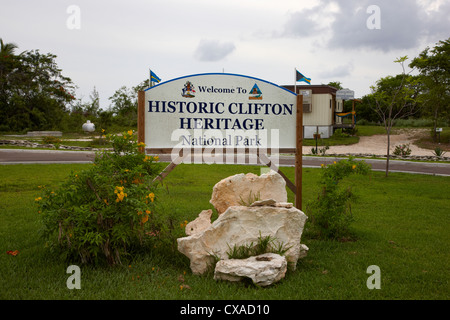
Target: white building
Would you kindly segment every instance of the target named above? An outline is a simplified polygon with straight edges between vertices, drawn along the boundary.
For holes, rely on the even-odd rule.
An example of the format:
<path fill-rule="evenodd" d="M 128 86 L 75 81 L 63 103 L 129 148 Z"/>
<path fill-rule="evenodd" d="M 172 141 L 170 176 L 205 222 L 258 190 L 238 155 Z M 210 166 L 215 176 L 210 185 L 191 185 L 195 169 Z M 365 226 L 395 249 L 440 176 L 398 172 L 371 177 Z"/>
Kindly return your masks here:
<path fill-rule="evenodd" d="M 296 85 L 297 94 L 303 94 L 303 137 L 306 139 L 314 139 L 314 134 L 319 133 L 322 138 L 330 138 L 333 134 L 335 129 L 340 128 L 353 128 L 355 124 L 355 102 L 360 100 L 353 100 L 353 113 L 347 114 L 343 114 L 343 109 L 344 101 L 336 99 L 336 95 L 337 89 L 327 85 Z M 343 124 L 343 116 L 345 115 L 351 117 L 353 123 L 349 124 Z M 295 90 L 295 85 L 285 85 L 283 87 L 294 92 Z"/>

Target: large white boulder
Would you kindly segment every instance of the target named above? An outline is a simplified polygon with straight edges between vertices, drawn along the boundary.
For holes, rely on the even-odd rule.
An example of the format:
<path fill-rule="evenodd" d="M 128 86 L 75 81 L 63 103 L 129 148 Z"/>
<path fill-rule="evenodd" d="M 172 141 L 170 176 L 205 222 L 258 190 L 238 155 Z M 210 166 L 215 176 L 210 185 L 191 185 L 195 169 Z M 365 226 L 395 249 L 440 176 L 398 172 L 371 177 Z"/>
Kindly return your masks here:
<path fill-rule="evenodd" d="M 193 274 L 204 274 L 214 263 L 216 259 L 223 260 L 228 258 L 228 253 L 232 247 L 248 246 L 252 243 L 256 245 L 259 238 L 271 237 L 275 244 L 289 249 L 284 253 L 290 269 L 295 270 L 297 261 L 300 257 L 305 255 L 305 247 L 300 244 L 301 237 L 307 217 L 303 212 L 294 207 L 278 206 L 256 206 L 252 207 L 242 206 L 231 206 L 222 214 L 206 229 L 190 236 L 177 239 L 178 245 L 178 250 L 190 259 L 190 266 Z"/>
<path fill-rule="evenodd" d="M 287 270 L 287 262 L 285 257 L 272 253 L 267 253 L 261 255 L 255 256 L 245 259 L 236 259 L 222 260 L 217 263 L 215 268 L 214 279 L 217 280 L 225 280 L 235 282 L 240 281 L 244 278 L 250 278 L 256 286 L 268 286 L 279 281 L 284 278 Z"/>
<path fill-rule="evenodd" d="M 225 210 L 231 206 L 239 206 L 243 204 L 248 205 L 252 203 L 256 200 L 271 199 L 275 200 L 277 202 L 287 202 L 287 198 L 286 183 L 283 177 L 272 169 L 269 173 L 263 174 L 260 176 L 252 173 L 244 174 L 238 174 L 224 179 L 218 182 L 213 188 L 212 196 L 210 202 L 215 208 L 220 216 Z"/>

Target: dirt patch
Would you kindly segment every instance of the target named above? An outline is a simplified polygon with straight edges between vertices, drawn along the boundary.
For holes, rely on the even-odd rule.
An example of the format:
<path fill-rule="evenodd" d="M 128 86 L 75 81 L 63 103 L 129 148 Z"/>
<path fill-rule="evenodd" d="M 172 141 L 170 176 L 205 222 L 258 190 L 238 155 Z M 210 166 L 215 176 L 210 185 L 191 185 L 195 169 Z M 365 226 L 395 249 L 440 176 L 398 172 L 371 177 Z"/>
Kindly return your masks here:
<path fill-rule="evenodd" d="M 387 147 L 387 135 L 375 135 L 373 136 L 362 136 L 359 142 L 355 144 L 346 146 L 331 146 L 327 152 L 327 154 L 370 154 L 382 156 L 386 155 Z M 408 144 L 412 152 L 411 155 L 416 156 L 432 156 L 434 148 L 428 149 L 423 148 L 416 145 L 415 141 L 425 137 L 429 133 L 429 129 L 401 129 L 390 135 L 390 154 L 393 154 L 396 145 Z M 304 154 L 309 154 L 311 151 L 311 147 L 304 147 L 303 150 Z"/>

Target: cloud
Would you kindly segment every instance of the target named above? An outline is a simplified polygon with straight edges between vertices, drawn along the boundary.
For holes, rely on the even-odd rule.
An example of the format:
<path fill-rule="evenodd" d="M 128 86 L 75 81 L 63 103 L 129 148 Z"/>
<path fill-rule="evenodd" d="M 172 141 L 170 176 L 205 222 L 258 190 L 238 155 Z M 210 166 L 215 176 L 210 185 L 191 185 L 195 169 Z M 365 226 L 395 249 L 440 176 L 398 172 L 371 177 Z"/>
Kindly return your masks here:
<path fill-rule="evenodd" d="M 317 6 L 292 13 L 284 26 L 284 32 L 278 34 L 283 37 L 318 37 L 322 38 L 320 46 L 330 49 L 366 49 L 385 52 L 415 48 L 419 46 L 422 40 L 431 41 L 447 38 L 450 27 L 450 3 L 430 0 L 379 0 L 375 6 L 379 9 L 377 13 L 369 8 L 374 5 L 374 0 L 347 0 L 343 1 L 329 0 L 321 0 Z M 369 28 L 367 24 L 378 23 L 379 28 Z"/>
<path fill-rule="evenodd" d="M 337 78 L 343 78 L 350 75 L 354 68 L 353 67 L 353 63 L 350 62 L 345 65 L 338 66 L 332 69 L 324 71 L 319 74 L 320 77 L 328 79 Z"/>
<path fill-rule="evenodd" d="M 284 28 L 282 35 L 286 36 L 301 37 L 308 37 L 313 36 L 321 32 L 325 31 L 324 27 L 321 27 L 320 24 L 315 21 L 317 20 L 311 16 L 315 9 L 306 9 L 301 12 L 295 12 L 291 14 Z"/>
<path fill-rule="evenodd" d="M 290 37 L 297 37 L 301 38 L 310 37 L 326 32 L 328 29 L 333 17 L 332 15 L 336 7 L 333 3 L 327 4 L 320 0 L 318 5 L 310 8 L 306 8 L 300 11 L 294 12 L 290 14 L 285 24 L 282 32 L 274 32 L 273 36 Z"/>
<path fill-rule="evenodd" d="M 235 45 L 230 42 L 220 42 L 216 40 L 201 40 L 194 54 L 195 58 L 200 61 L 208 62 L 212 62 L 219 61 L 223 59 L 230 54 L 235 50 Z"/>
<path fill-rule="evenodd" d="M 373 4 L 372 0 L 350 0 L 342 4 L 340 2 L 340 13 L 336 15 L 335 19 L 331 27 L 333 31 L 333 35 L 330 39 L 327 45 L 330 48 L 364 48 L 374 50 L 380 50 L 386 52 L 398 49 L 408 49 L 413 48 L 419 45 L 420 41 L 421 32 L 424 28 L 424 22 L 420 18 L 418 5 L 415 1 L 407 0 L 396 0 L 384 1 L 375 7 L 377 11 L 367 10 Z M 378 24 L 378 28 L 372 29 L 368 27 L 368 22 Z"/>
<path fill-rule="evenodd" d="M 448 39 L 449 35 L 450 25 L 450 1 L 445 1 L 439 4 L 434 10 L 427 10 L 423 15 L 423 19 L 425 24 L 427 28 L 423 32 L 426 36 L 431 37 L 435 37 L 431 40 L 441 40 Z"/>

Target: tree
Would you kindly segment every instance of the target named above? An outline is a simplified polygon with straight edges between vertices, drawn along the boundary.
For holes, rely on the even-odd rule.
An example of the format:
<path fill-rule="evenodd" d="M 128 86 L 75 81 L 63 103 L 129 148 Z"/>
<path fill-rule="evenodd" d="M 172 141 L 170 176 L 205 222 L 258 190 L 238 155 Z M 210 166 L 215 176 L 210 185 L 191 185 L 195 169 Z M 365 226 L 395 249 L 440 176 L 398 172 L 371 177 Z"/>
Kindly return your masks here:
<path fill-rule="evenodd" d="M 123 86 L 114 93 L 109 99 L 112 102 L 111 109 L 118 119 L 119 124 L 129 126 L 137 126 L 137 114 L 138 102 L 137 95 L 138 91 L 145 90 L 148 86 L 148 80 L 143 80 L 140 84 L 130 89 L 125 86 Z"/>
<path fill-rule="evenodd" d="M 86 112 L 93 116 L 97 117 L 99 115 L 100 107 L 100 101 L 99 92 L 97 91 L 95 85 L 93 89 L 93 90 L 89 97 L 91 101 L 87 106 Z"/>
<path fill-rule="evenodd" d="M 337 81 L 334 81 L 330 82 L 326 85 L 331 86 L 339 90 L 342 90 L 343 89 L 342 84 L 341 82 Z"/>
<path fill-rule="evenodd" d="M 122 86 L 121 88 L 115 91 L 113 95 L 108 99 L 112 101 L 111 109 L 113 112 L 120 125 L 127 126 L 135 126 L 137 123 L 137 100 L 133 91 L 125 86 Z"/>
<path fill-rule="evenodd" d="M 388 176 L 389 170 L 390 148 L 390 136 L 392 127 L 397 119 L 408 117 L 412 115 L 417 111 L 418 79 L 408 74 L 406 74 L 404 64 L 409 57 L 405 56 L 393 61 L 396 63 L 400 63 L 403 70 L 402 74 L 395 76 L 397 77 L 388 76 L 379 80 L 376 85 L 371 87 L 375 102 L 374 110 L 378 115 L 386 130 L 387 136 L 387 149 L 386 172 L 386 177 Z"/>
<path fill-rule="evenodd" d="M 3 92 L 7 83 L 7 79 L 6 77 L 9 72 L 14 69 L 15 65 L 16 56 L 15 55 L 15 50 L 17 49 L 17 45 L 13 43 L 4 43 L 2 38 L 0 38 L 0 92 Z"/>
<path fill-rule="evenodd" d="M 432 50 L 428 47 L 417 57 L 413 59 L 410 65 L 411 68 L 417 68 L 420 72 L 420 81 L 423 86 L 423 91 L 421 95 L 426 109 L 429 115 L 431 115 L 434 121 L 434 128 L 433 133 L 434 141 L 436 141 L 436 130 L 439 118 L 450 114 L 450 38 L 444 41 L 440 41 Z"/>
<path fill-rule="evenodd" d="M 359 120 L 362 119 L 366 120 L 366 121 L 375 123 L 379 121 L 379 117 L 377 113 L 373 107 L 376 103 L 376 101 L 373 92 L 362 97 L 361 101 L 363 101 L 358 106 L 358 111 L 357 116 Z"/>
<path fill-rule="evenodd" d="M 43 130 L 57 128 L 60 124 L 66 110 L 66 105 L 74 100 L 73 91 L 74 87 L 70 79 L 63 76 L 55 61 L 56 56 L 52 54 L 41 54 L 38 50 L 26 51 L 14 56 L 14 51 L 18 46 L 11 44 L 5 44 L 1 40 L 0 67 L 0 130 L 19 131 L 31 129 L 38 130 Z"/>

